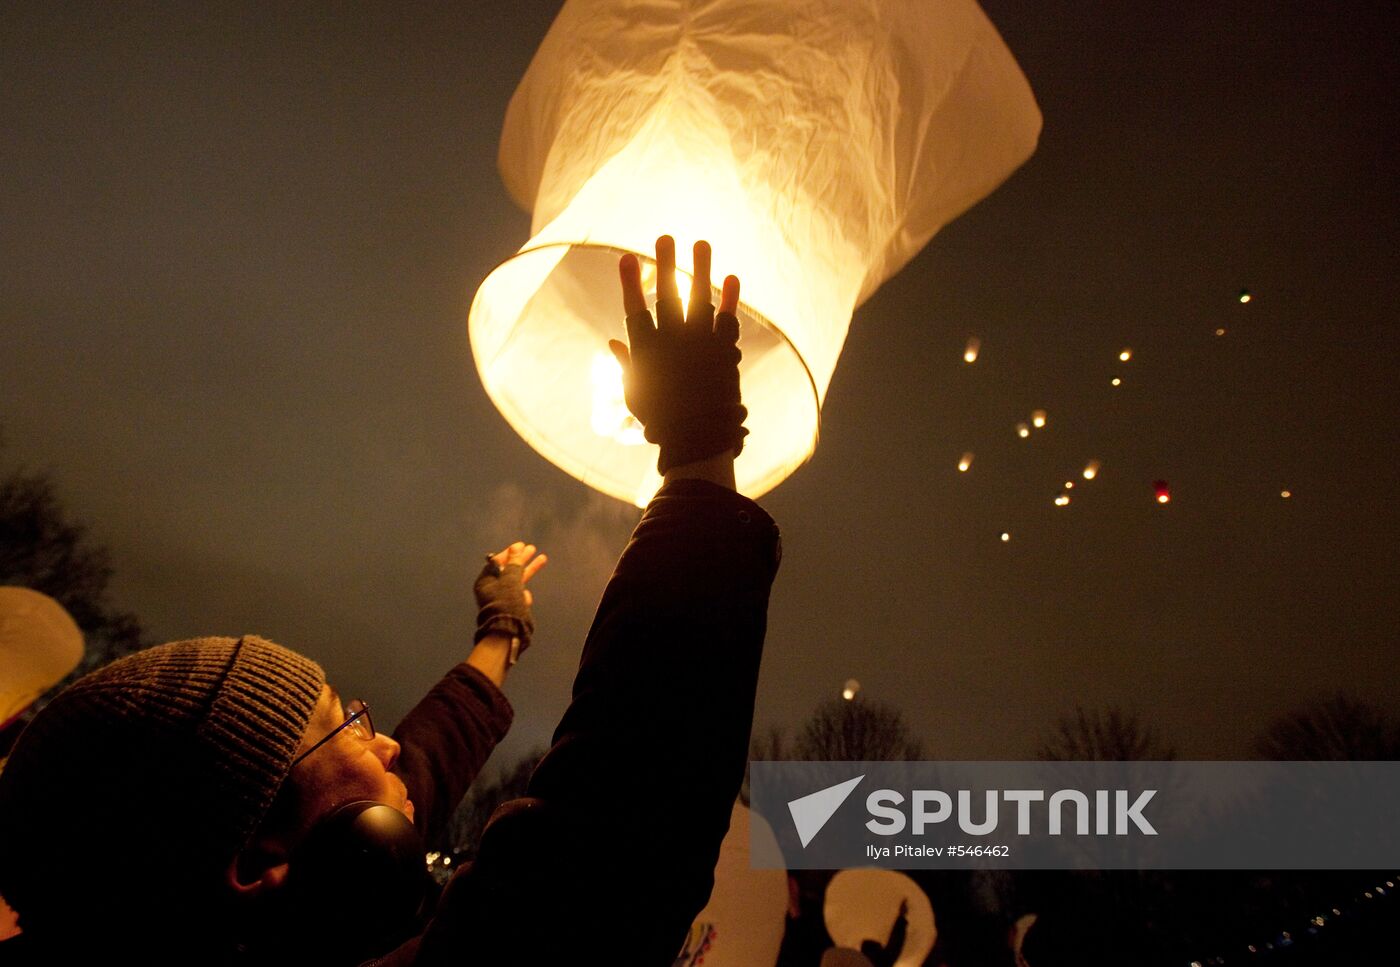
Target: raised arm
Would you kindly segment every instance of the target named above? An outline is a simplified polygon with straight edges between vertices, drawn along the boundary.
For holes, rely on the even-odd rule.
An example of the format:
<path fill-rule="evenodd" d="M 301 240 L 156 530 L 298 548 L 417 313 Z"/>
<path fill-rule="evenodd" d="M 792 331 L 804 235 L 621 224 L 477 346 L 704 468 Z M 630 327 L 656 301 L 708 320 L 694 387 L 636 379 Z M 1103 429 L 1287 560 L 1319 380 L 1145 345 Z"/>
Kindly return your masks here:
<path fill-rule="evenodd" d="M 613 963 L 670 965 L 688 926 L 709 897 L 716 858 L 744 772 L 769 594 L 781 553 L 776 525 L 762 509 L 733 490 L 733 459 L 744 441 L 738 375 L 737 279 L 727 284 L 718 317 L 708 302 L 708 247 L 698 249 L 690 312 L 679 318 L 679 299 L 662 287 L 655 326 L 649 313 L 636 311 L 641 286 L 626 258 L 621 266 L 630 347 L 613 347 L 624 367 L 628 404 L 661 449 L 660 466 L 666 481 L 646 510 L 605 590 L 583 651 L 571 702 L 555 733 L 553 746 L 531 780 L 528 797 L 503 806 L 487 829 L 473 870 L 453 879 L 417 954 L 419 965 L 455 962 L 554 964 L 589 955 Z M 675 249 L 663 238 L 656 249 L 663 280 L 669 278 Z"/>

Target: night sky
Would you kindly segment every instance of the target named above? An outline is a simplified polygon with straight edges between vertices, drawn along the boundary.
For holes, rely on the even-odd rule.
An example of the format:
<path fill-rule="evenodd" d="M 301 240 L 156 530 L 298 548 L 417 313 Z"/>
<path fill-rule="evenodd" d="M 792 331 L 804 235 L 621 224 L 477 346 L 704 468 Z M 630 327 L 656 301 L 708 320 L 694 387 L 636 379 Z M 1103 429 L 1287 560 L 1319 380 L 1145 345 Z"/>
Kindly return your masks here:
<path fill-rule="evenodd" d="M 797 725 L 848 678 L 906 713 L 933 758 L 1028 758 L 1061 712 L 1115 704 L 1136 709 L 1188 758 L 1239 757 L 1273 715 L 1341 690 L 1393 709 L 1400 700 L 1396 489 L 1397 71 L 1395 3 L 1036 3 L 984 2 L 1031 83 L 1045 118 L 1039 151 L 1004 186 L 949 227 L 856 313 L 811 462 L 762 501 L 783 527 L 785 558 L 773 594 L 756 725 Z M 478 283 L 528 238 L 529 216 L 509 203 L 495 165 L 504 108 L 558 6 L 529 0 L 448 4 L 8 4 L 0 22 L 0 414 L 5 464 L 52 471 L 67 504 L 114 553 L 114 602 L 137 613 L 154 639 L 257 632 L 319 658 L 342 694 L 364 696 L 390 724 L 467 651 L 474 622 L 470 586 L 484 554 L 520 536 L 537 542 L 553 559 L 536 581 L 537 641 L 506 686 L 518 716 L 504 756 L 544 743 L 563 709 L 592 609 L 638 512 L 588 490 L 529 450 L 487 401 L 469 353 L 465 316 Z M 1013 427 L 1044 407 L 1049 425 L 1022 441 Z M 983 340 L 976 365 L 961 362 L 967 336 Z M 1078 480 L 1070 506 L 1053 506 L 1064 480 Z M 1089 458 L 1103 462 L 1095 482 L 1078 477 Z M 1156 479 L 1170 482 L 1171 503 L 1155 503 Z"/>

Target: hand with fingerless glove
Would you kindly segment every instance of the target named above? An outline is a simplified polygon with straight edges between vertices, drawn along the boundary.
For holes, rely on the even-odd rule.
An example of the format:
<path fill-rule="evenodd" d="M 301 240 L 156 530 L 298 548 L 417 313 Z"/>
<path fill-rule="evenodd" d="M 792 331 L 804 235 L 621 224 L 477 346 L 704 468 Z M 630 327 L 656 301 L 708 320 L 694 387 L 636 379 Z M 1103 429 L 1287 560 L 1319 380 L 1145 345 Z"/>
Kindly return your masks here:
<path fill-rule="evenodd" d="M 741 402 L 739 370 L 738 278 L 726 278 L 719 314 L 710 302 L 710 247 L 704 242 L 695 243 L 695 269 L 688 312 L 683 311 L 674 280 L 674 241 L 667 235 L 657 240 L 658 291 L 655 324 L 640 285 L 640 268 L 634 256 L 624 257 L 621 266 L 629 348 L 614 340 L 608 343 L 623 369 L 624 394 L 629 410 L 643 424 L 647 440 L 660 446 L 658 470 L 664 476 L 668 470 L 726 452 L 740 453 L 747 430 L 742 426 L 748 412 Z"/>
<path fill-rule="evenodd" d="M 519 642 L 511 647 L 510 665 L 529 647 L 534 628 L 531 607 L 534 595 L 524 586 L 546 561 L 545 554 L 534 558 L 535 546 L 517 542 L 498 554 L 487 554 L 486 564 L 474 584 L 474 593 L 479 608 L 474 642 L 479 642 L 489 635 L 495 634 Z"/>

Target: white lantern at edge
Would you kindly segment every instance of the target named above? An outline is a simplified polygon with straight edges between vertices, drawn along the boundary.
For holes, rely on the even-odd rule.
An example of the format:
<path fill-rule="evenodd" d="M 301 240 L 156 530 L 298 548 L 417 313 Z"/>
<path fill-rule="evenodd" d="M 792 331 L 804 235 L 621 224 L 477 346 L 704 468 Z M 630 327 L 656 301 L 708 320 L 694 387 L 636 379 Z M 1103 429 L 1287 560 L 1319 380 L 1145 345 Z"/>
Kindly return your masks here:
<path fill-rule="evenodd" d="M 46 595 L 28 588 L 5 586 L 0 588 L 0 726 L 5 725 L 77 666 L 84 652 L 84 637 L 74 620 L 58 602 Z"/>
<path fill-rule="evenodd" d="M 750 435 L 736 467 L 739 489 L 752 497 L 770 490 L 808 458 L 816 445 L 820 408 L 855 308 L 913 257 L 941 227 L 994 189 L 1033 152 L 1042 122 L 1028 84 L 992 24 L 972 0 L 950 0 L 933 8 L 912 0 L 810 6 L 781 0 L 568 0 L 541 45 L 508 108 L 500 154 L 500 169 L 512 198 L 533 213 L 532 238 L 481 283 L 468 318 L 473 355 L 487 393 L 516 431 L 547 459 L 600 491 L 643 506 L 657 487 L 654 452 L 615 414 L 594 414 L 593 360 L 623 330 L 615 264 L 623 251 L 646 257 L 659 233 L 676 234 L 681 271 L 689 270 L 689 242 L 704 237 L 714 245 L 714 276 L 741 275 L 742 375 Z"/>

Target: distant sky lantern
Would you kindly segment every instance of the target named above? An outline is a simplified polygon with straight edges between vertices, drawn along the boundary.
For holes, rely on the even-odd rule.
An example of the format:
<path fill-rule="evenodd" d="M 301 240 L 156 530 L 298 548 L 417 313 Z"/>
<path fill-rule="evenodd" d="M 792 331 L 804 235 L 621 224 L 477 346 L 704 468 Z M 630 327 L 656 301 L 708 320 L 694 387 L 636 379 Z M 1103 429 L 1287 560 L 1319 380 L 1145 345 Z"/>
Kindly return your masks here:
<path fill-rule="evenodd" d="M 1037 428 L 1042 428 L 1046 425 L 1047 419 L 1046 411 L 1042 409 L 1037 409 L 1032 412 L 1032 425 Z"/>
<path fill-rule="evenodd" d="M 680 275 L 690 271 L 691 242 L 703 238 L 713 243 L 713 279 L 739 274 L 743 389 L 750 433 L 736 468 L 739 490 L 754 497 L 774 487 L 808 458 L 816 445 L 820 409 L 854 310 L 914 256 L 940 228 L 993 190 L 1033 152 L 1042 122 L 1029 86 L 992 24 L 972 0 L 946 0 L 932 7 L 916 0 L 800 4 L 784 0 L 569 0 L 560 11 L 508 105 L 498 164 L 511 197 L 532 213 L 531 239 L 484 280 L 470 308 L 469 331 L 475 363 L 487 393 L 511 426 L 541 454 L 591 487 L 643 505 L 657 486 L 655 449 L 644 444 L 605 380 L 619 377 L 597 360 L 623 331 L 616 262 L 624 251 L 643 257 L 648 290 L 654 286 L 653 245 L 658 234 L 676 235 Z"/>
<path fill-rule="evenodd" d="M 1238 297 L 1240 303 L 1243 304 L 1249 303 L 1252 299 L 1252 294 L 1247 290 L 1241 290 Z"/>
<path fill-rule="evenodd" d="M 1291 490 L 1281 490 L 1280 496 L 1284 499 L 1287 499 L 1291 498 L 1292 494 Z"/>
<path fill-rule="evenodd" d="M 1224 336 L 1226 332 L 1224 327 L 1215 329 L 1215 334 L 1217 337 Z"/>
<path fill-rule="evenodd" d="M 1156 480 L 1153 484 L 1156 499 L 1159 504 L 1165 504 L 1171 501 L 1170 489 L 1167 482 L 1163 480 Z"/>
<path fill-rule="evenodd" d="M 1009 542 L 1010 538 L 1009 532 L 1002 532 L 999 539 L 1003 542 Z"/>
<path fill-rule="evenodd" d="M 970 469 L 974 456 L 973 452 L 965 452 L 960 459 L 958 465 L 958 470 L 961 472 L 965 472 Z"/>
<path fill-rule="evenodd" d="M 1111 380 L 1111 385 L 1115 387 L 1119 387 L 1122 381 L 1121 378 L 1115 377 Z"/>
<path fill-rule="evenodd" d="M 976 361 L 980 352 L 981 342 L 976 336 L 968 338 L 964 351 L 963 357 L 965 362 L 970 364 Z"/>
<path fill-rule="evenodd" d="M 1074 485 L 1074 480 L 1067 480 L 1064 484 L 1064 489 L 1068 490 L 1073 489 Z"/>
<path fill-rule="evenodd" d="M 1084 480 L 1093 480 L 1098 474 L 1101 468 L 1101 463 L 1097 460 L 1091 460 L 1086 465 L 1082 473 Z"/>
<path fill-rule="evenodd" d="M 1066 506 L 1070 504 L 1071 500 L 1070 496 L 1068 494 L 1062 493 L 1055 498 L 1054 502 L 1056 506 Z"/>
<path fill-rule="evenodd" d="M 1016 426 L 1016 431 L 1019 437 L 1024 438 L 1028 438 L 1030 435 L 1030 428 L 1028 424 L 1024 422 L 1019 422 Z"/>
<path fill-rule="evenodd" d="M 853 700 L 860 690 L 861 686 L 858 680 L 850 679 L 844 683 L 842 690 L 842 698 L 847 701 Z"/>
<path fill-rule="evenodd" d="M 1126 362 L 1130 360 L 1132 356 L 1132 350 L 1129 348 L 1124 348 L 1118 355 L 1119 361 Z"/>

